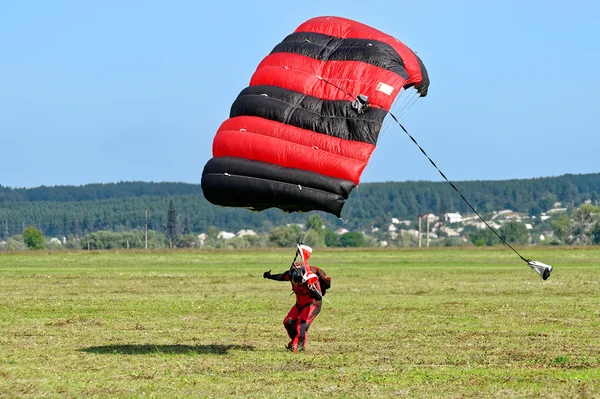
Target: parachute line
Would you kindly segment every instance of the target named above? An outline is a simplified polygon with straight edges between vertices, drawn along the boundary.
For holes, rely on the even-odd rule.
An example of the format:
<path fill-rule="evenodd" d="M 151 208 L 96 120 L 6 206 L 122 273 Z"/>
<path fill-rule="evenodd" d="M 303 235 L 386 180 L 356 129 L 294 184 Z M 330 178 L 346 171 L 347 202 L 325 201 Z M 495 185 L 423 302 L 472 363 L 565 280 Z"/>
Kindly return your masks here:
<path fill-rule="evenodd" d="M 445 175 L 414 138 L 400 122 L 397 116 L 389 110 L 388 113 L 396 124 L 398 124 L 401 128 L 409 137 L 444 179 L 458 194 L 461 198 L 488 228 L 507 246 L 518 256 L 525 262 L 545 280 L 549 277 L 553 267 L 538 261 L 526 259 L 497 232 L 477 211 L 458 189 Z M 419 93 L 416 90 L 412 96 L 404 96 L 402 104 L 400 106 L 400 116 L 408 111 L 420 96 L 418 96 Z M 350 97 L 354 99 L 352 95 L 342 88 L 324 79 L 321 80 L 341 90 Z M 346 220 L 339 218 L 345 225 L 349 220 L 349 214 Z M 397 102 L 404 92 L 404 91 L 398 95 Z M 352 211 L 353 202 L 349 210 Z M 382 128 L 386 125 L 384 121 Z M 387 125 L 386 130 L 390 127 Z M 356 191 L 359 191 L 357 186 Z"/>
<path fill-rule="evenodd" d="M 324 78 L 320 77 L 319 78 L 319 79 L 332 86 L 336 88 L 344 93 L 354 100 L 356 97 L 341 87 Z"/>
<path fill-rule="evenodd" d="M 413 92 L 408 95 L 406 90 L 403 90 L 396 99 L 396 100 L 390 109 L 394 108 L 394 113 L 399 114 L 398 119 L 403 115 L 408 112 L 420 97 L 419 93 L 415 90 L 411 91 Z M 393 125 L 393 121 L 389 118 L 384 121 L 381 131 L 380 136 L 381 138 Z M 393 112 L 389 111 L 388 113 L 390 114 Z"/>
<path fill-rule="evenodd" d="M 360 197 L 360 193 L 359 186 L 357 186 L 354 190 L 356 193 L 353 197 L 348 200 L 349 206 L 346 219 L 344 219 L 340 216 L 339 218 L 344 224 L 345 225 L 349 222 L 351 214 L 352 214 L 353 206 L 356 199 L 355 197 Z"/>
<path fill-rule="evenodd" d="M 463 195 L 458 189 L 445 175 L 438 167 L 435 163 L 428 155 L 425 151 L 410 134 L 404 126 L 402 125 L 394 114 L 390 113 L 390 114 L 393 119 L 402 129 L 409 137 L 413 142 L 421 151 L 424 155 L 445 180 L 459 195 L 462 199 L 470 208 L 497 237 L 506 245 L 512 250 L 524 261 L 529 264 L 530 260 L 526 259 L 503 238 L 487 221 L 483 218 Z"/>

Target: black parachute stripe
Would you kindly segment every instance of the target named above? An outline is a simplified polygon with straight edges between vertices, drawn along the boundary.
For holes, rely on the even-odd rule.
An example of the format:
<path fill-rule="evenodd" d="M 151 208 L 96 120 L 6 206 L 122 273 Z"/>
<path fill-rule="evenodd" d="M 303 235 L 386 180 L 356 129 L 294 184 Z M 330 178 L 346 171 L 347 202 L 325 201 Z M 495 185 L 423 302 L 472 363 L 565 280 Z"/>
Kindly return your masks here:
<path fill-rule="evenodd" d="M 347 199 L 351 191 L 356 187 L 352 181 L 327 176 L 314 172 L 298 169 L 284 167 L 260 161 L 234 157 L 217 157 L 209 160 L 205 166 L 203 172 L 203 176 L 209 174 L 224 174 L 235 175 L 267 180 L 274 180 L 299 186 L 303 189 L 308 188 L 329 192 Z"/>
<path fill-rule="evenodd" d="M 430 82 L 429 76 L 426 68 L 421 59 L 418 55 L 414 54 L 417 59 L 421 72 L 422 76 L 422 80 L 420 84 L 416 85 L 415 88 L 420 94 L 423 97 L 427 95 Z"/>
<path fill-rule="evenodd" d="M 201 182 L 205 198 L 211 203 L 223 206 L 242 207 L 258 211 L 275 207 L 287 212 L 306 212 L 314 210 L 324 211 L 340 217 L 345 201 L 342 196 L 332 193 L 308 187 L 300 187 L 296 184 L 245 176 L 229 175 L 217 173 L 207 173 L 202 176 Z"/>
<path fill-rule="evenodd" d="M 409 80 L 409 75 L 404 67 L 404 62 L 398 53 L 389 44 L 374 40 L 351 38 L 345 39 L 318 33 L 308 32 L 296 32 L 289 35 L 273 49 L 271 53 L 291 53 L 305 56 L 322 61 L 357 61 L 367 63 L 393 72 L 405 79 Z"/>
<path fill-rule="evenodd" d="M 363 142 L 376 145 L 384 118 L 388 113 L 384 110 L 373 107 L 363 114 L 358 114 L 352 107 L 352 101 L 334 100 L 325 100 L 280 87 L 260 85 L 248 87 L 241 92 L 233 103 L 230 112 L 230 118 L 241 116 L 256 116 L 343 139 Z"/>

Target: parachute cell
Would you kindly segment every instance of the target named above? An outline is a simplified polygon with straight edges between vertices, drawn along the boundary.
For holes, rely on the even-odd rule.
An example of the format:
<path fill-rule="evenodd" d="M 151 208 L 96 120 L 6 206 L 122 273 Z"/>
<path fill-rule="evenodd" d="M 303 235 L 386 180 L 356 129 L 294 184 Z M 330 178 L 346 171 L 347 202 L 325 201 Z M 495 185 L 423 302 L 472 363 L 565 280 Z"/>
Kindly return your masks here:
<path fill-rule="evenodd" d="M 339 17 L 317 17 L 304 23 L 282 41 L 260 62 L 247 88 L 243 89 L 232 105 L 229 118 L 219 128 L 213 142 L 213 157 L 205 166 L 202 177 L 202 186 L 205 197 L 213 204 L 261 210 L 276 207 L 288 212 L 322 210 L 340 217 L 345 201 L 357 185 L 376 145 L 383 121 L 402 89 L 414 88 L 421 97 L 427 94 L 429 81 L 426 70 L 418 56 L 395 38 L 363 24 Z"/>

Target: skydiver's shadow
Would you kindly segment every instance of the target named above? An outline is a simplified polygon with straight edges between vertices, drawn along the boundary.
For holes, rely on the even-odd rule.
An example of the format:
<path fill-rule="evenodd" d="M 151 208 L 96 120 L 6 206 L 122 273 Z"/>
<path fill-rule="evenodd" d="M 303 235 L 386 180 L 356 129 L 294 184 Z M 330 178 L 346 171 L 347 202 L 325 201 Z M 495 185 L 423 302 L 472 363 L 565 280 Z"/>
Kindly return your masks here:
<path fill-rule="evenodd" d="M 180 354 L 187 355 L 192 354 L 215 355 L 223 355 L 228 354 L 230 350 L 240 350 L 251 351 L 255 348 L 250 345 L 237 345 L 233 344 L 225 345 L 220 344 L 202 345 L 161 345 L 145 344 L 135 345 L 128 344 L 124 345 L 116 345 L 96 346 L 85 348 L 81 348 L 79 351 L 98 354 L 138 355 L 157 354 Z"/>

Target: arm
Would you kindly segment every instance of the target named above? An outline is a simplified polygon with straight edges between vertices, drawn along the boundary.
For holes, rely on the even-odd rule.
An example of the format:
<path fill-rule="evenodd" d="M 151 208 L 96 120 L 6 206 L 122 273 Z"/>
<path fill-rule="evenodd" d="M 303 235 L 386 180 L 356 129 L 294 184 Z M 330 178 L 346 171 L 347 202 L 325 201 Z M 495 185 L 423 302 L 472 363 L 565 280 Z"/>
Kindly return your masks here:
<path fill-rule="evenodd" d="M 271 274 L 270 270 L 263 274 L 263 278 L 279 281 L 289 281 L 289 271 L 283 272 L 285 273 L 275 274 Z"/>
<path fill-rule="evenodd" d="M 322 294 L 316 288 L 314 289 L 309 288 L 310 296 L 314 299 L 320 301 L 322 300 Z"/>
<path fill-rule="evenodd" d="M 321 301 L 322 299 L 322 295 L 319 283 L 317 278 L 312 278 L 314 279 L 310 279 L 307 283 L 307 288 L 311 297 L 316 300 Z"/>

